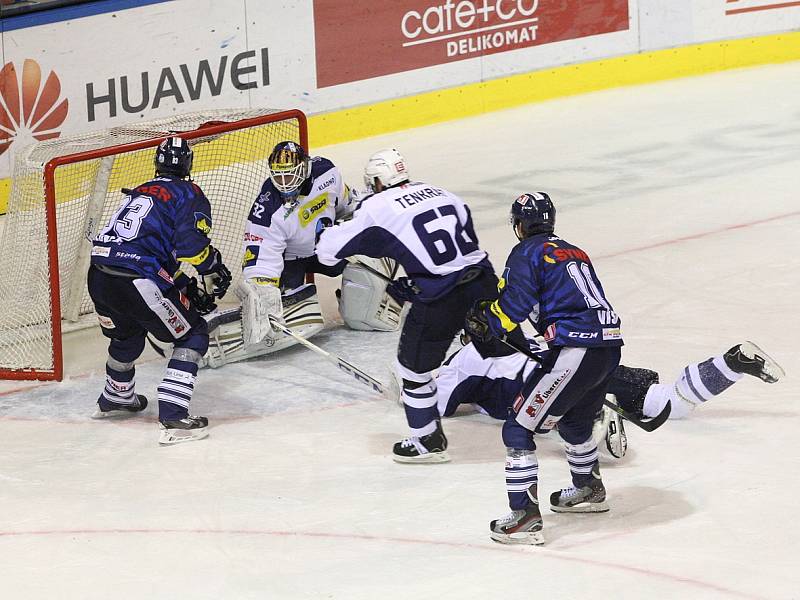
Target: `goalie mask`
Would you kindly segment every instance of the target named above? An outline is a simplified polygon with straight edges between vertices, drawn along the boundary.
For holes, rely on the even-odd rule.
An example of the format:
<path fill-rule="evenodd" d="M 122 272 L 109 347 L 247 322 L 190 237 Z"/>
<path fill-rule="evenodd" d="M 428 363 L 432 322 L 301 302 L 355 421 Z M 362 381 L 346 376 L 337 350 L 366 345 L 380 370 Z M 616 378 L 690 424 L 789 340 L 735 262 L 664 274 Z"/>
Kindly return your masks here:
<path fill-rule="evenodd" d="M 284 203 L 292 201 L 297 198 L 301 187 L 310 175 L 311 170 L 310 159 L 301 145 L 291 141 L 282 141 L 275 146 L 268 159 L 271 181 L 280 194 Z"/>
<path fill-rule="evenodd" d="M 395 149 L 386 149 L 378 152 L 371 156 L 365 167 L 364 178 L 365 185 L 368 191 L 376 193 L 384 189 L 409 182 L 409 177 L 404 157 Z"/>
<path fill-rule="evenodd" d="M 188 177 L 191 171 L 193 160 L 193 152 L 186 141 L 180 137 L 174 136 L 166 139 L 159 144 L 154 159 L 155 169 L 157 174 L 167 174 L 182 178 Z"/>

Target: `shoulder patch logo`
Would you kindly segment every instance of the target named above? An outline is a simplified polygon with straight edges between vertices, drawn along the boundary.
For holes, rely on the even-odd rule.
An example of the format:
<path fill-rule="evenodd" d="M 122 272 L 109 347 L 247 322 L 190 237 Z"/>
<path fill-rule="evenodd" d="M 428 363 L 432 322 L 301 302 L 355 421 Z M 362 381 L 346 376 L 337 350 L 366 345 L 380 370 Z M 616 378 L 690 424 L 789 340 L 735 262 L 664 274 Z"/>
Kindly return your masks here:
<path fill-rule="evenodd" d="M 60 137 L 59 128 L 67 117 L 69 106 L 68 100 L 64 99 L 59 102 L 61 94 L 61 83 L 55 72 L 51 71 L 43 83 L 41 66 L 33 59 L 26 59 L 23 64 L 22 73 L 19 75 L 13 62 L 6 63 L 0 71 L 0 95 L 2 99 L 0 106 L 0 156 L 16 141 L 26 145 L 34 140 L 41 141 Z"/>
<path fill-rule="evenodd" d="M 203 213 L 201 212 L 195 212 L 194 215 L 195 221 L 195 225 L 196 229 L 206 235 L 210 234 L 212 228 L 211 223 L 211 218 Z"/>

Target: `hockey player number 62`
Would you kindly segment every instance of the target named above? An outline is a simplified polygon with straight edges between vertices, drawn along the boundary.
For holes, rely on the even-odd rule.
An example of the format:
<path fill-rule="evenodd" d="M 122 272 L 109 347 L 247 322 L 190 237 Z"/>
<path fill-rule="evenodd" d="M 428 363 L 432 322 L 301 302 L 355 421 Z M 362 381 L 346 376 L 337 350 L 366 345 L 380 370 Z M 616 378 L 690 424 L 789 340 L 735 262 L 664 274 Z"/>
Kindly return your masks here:
<path fill-rule="evenodd" d="M 419 238 L 430 257 L 434 265 L 440 266 L 449 262 L 456 258 L 459 250 L 462 255 L 467 255 L 479 249 L 476 242 L 470 238 L 460 221 L 455 207 L 450 204 L 419 213 L 412 221 L 412 225 Z M 446 229 L 428 229 L 428 224 L 448 216 L 453 216 L 456 221 L 454 236 Z"/>

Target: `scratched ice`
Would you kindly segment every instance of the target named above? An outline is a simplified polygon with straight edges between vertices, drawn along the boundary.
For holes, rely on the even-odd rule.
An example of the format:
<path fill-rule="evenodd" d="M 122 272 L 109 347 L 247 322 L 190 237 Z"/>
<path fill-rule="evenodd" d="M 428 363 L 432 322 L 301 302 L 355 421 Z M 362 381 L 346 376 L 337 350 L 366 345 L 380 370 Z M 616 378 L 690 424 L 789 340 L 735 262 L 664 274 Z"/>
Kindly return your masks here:
<path fill-rule="evenodd" d="M 481 242 L 499 267 L 514 241 L 505 217 L 511 200 L 522 191 L 548 190 L 558 205 L 558 232 L 587 249 L 625 326 L 625 364 L 651 367 L 671 379 L 684 364 L 721 352 L 742 339 L 754 339 L 783 363 L 788 377 L 772 387 L 750 377 L 682 421 L 648 434 L 629 427 L 630 453 L 622 462 L 603 465 L 613 511 L 602 515 L 545 515 L 547 545 L 541 548 L 502 547 L 488 540 L 488 520 L 506 513 L 499 424 L 472 414 L 446 422 L 454 461 L 434 466 L 401 466 L 390 461 L 390 445 L 405 434 L 403 412 L 304 348 L 200 374 L 193 412 L 208 415 L 214 428 L 206 441 L 159 449 L 154 411 L 121 424 L 87 419 L 102 384 L 103 346 L 95 334 L 68 340 L 69 380 L 55 385 L 4 384 L 0 407 L 0 597 L 30 600 L 58 598 L 366 598 L 789 598 L 798 597 L 796 497 L 798 398 L 799 280 L 800 64 L 745 70 L 571 98 L 317 150 L 340 164 L 349 182 L 358 182 L 365 157 L 381 147 L 396 146 L 406 155 L 413 175 L 464 195 L 472 207 Z M 331 282 L 320 278 L 330 329 L 314 341 L 385 380 L 398 335 L 350 332 L 337 324 Z M 541 486 L 546 493 L 567 484 L 568 472 L 556 440 L 540 440 Z M 152 397 L 164 363 L 151 355 L 138 369 L 139 391 Z"/>

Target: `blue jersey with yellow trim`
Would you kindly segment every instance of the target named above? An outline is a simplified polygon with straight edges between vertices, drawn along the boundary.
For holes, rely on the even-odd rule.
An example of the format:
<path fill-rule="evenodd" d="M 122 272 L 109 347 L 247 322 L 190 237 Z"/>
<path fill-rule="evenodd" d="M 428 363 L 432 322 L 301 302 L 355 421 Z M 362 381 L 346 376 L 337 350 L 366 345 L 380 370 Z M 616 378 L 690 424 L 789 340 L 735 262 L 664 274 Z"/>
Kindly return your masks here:
<path fill-rule="evenodd" d="M 130 270 L 156 282 L 163 290 L 169 287 L 181 261 L 193 264 L 201 274 L 213 264 L 214 258 L 210 250 L 209 234 L 212 226 L 211 208 L 208 200 L 200 188 L 193 182 L 170 176 L 159 176 L 133 189 L 125 196 L 116 212 L 94 240 L 91 259 L 92 264 L 103 265 Z"/>
<path fill-rule="evenodd" d="M 586 347 L 603 346 L 619 346 L 623 344 L 620 319 L 607 299 L 587 253 L 559 237 L 549 234 L 539 234 L 521 241 L 510 253 L 500 283 L 500 298 L 485 309 L 492 330 L 497 336 L 512 329 L 528 318 L 550 345 Z"/>

